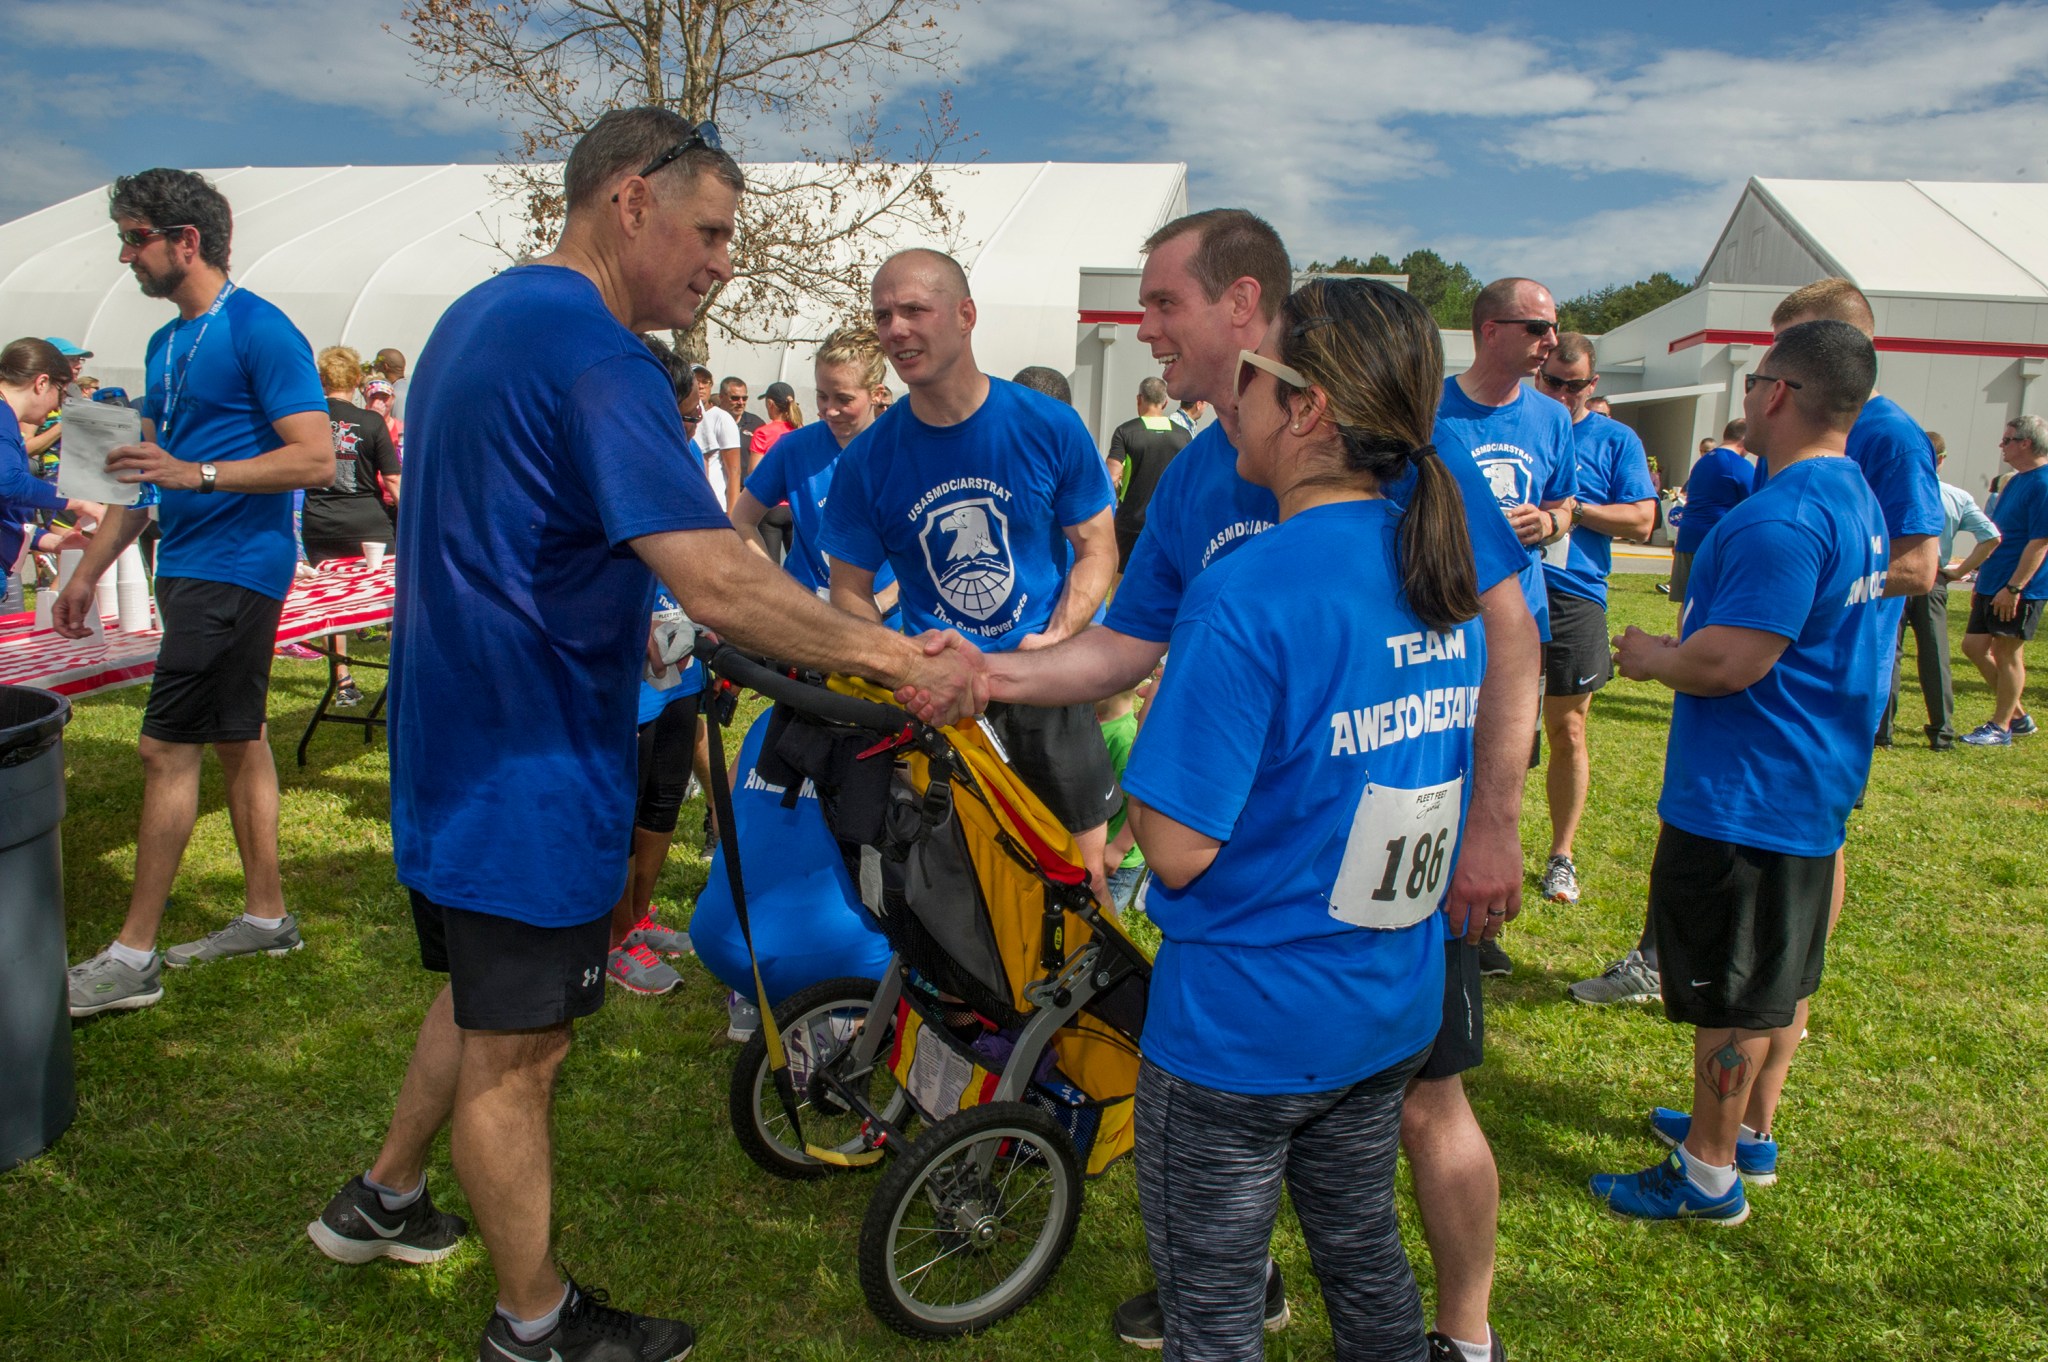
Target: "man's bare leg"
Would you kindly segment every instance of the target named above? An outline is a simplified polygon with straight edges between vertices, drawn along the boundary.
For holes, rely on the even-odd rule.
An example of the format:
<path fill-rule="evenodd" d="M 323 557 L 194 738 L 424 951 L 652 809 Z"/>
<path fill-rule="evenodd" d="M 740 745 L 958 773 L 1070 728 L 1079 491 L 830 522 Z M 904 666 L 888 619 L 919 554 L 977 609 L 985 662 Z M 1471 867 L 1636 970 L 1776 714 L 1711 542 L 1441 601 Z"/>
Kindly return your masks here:
<path fill-rule="evenodd" d="M 1768 1051 L 1756 1076 L 1741 1123 L 1762 1136 L 1769 1136 L 1793 1059 L 1806 1029 L 1809 1013 L 1809 1000 L 1803 998 L 1797 1005 L 1792 1023 L 1787 1027 L 1770 1031 Z"/>
<path fill-rule="evenodd" d="M 1695 1084 L 1691 1123 L 1684 1145 L 1686 1153 L 1698 1162 L 1722 1169 L 1735 1165 L 1737 1137 L 1759 1073 L 1773 1044 L 1777 1030 L 1753 1030 L 1718 1027 L 1696 1029 L 1694 1038 Z"/>
<path fill-rule="evenodd" d="M 2020 701 L 2025 679 L 2024 641 L 2016 637 L 1992 636 L 1990 643 L 1991 666 L 1995 674 L 1994 687 L 1997 706 L 1992 721 L 2002 727 L 2010 728 L 2020 711 Z"/>
<path fill-rule="evenodd" d="M 1590 781 L 1586 726 L 1593 694 L 1544 698 L 1543 705 L 1544 722 L 1550 743 L 1550 754 L 1546 772 L 1546 791 L 1553 832 L 1550 854 L 1571 857 L 1576 832 L 1584 813 Z"/>
<path fill-rule="evenodd" d="M 285 916 L 278 861 L 279 789 L 273 754 L 267 741 L 267 725 L 261 738 L 248 742 L 216 744 L 216 750 L 224 769 L 230 818 L 244 871 L 246 912 L 255 917 L 274 918 Z"/>
<path fill-rule="evenodd" d="M 465 1033 L 453 1023 L 451 987 L 444 986 L 423 1020 L 382 1148 L 368 1175 L 377 1185 L 405 1193 L 420 1185 L 432 1142 L 450 1120 L 456 1096 Z"/>
<path fill-rule="evenodd" d="M 1489 1339 L 1488 1315 L 1495 1260 L 1499 1198 L 1498 1174 L 1493 1155 L 1466 1097 L 1459 1075 L 1418 1080 L 1410 1084 L 1403 1109 L 1401 1141 L 1410 1163 L 1416 1200 L 1436 1274 L 1435 1329 L 1455 1339 L 1477 1342 Z"/>
<path fill-rule="evenodd" d="M 530 1031 L 469 1031 L 463 1035 L 452 1122 L 451 1153 L 456 1175 L 471 1205 L 497 1277 L 499 1306 L 516 1318 L 535 1319 L 558 1307 L 565 1286 L 552 1265 L 550 1247 L 552 1175 L 551 1108 L 555 1077 L 572 1041 L 568 1023 Z"/>
<path fill-rule="evenodd" d="M 146 736 L 140 737 L 139 750 L 144 770 L 144 794 L 137 844 L 135 874 L 129 909 L 118 939 L 122 945 L 146 952 L 154 948 L 161 918 L 197 817 L 203 744 L 172 743 Z"/>

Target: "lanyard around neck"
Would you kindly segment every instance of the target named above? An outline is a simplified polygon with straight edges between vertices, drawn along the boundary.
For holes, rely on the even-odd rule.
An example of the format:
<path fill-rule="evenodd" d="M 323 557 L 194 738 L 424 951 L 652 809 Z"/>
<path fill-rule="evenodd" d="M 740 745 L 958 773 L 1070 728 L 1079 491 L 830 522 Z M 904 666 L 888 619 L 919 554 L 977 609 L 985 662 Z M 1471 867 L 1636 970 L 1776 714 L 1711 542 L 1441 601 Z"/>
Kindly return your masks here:
<path fill-rule="evenodd" d="M 221 312 L 227 299 L 237 287 L 232 280 L 226 280 L 202 318 L 201 326 L 187 350 L 182 364 L 175 363 L 173 356 L 177 326 L 165 343 L 165 394 L 158 435 L 161 447 L 169 448 L 173 417 L 182 399 L 194 359 L 214 318 Z"/>

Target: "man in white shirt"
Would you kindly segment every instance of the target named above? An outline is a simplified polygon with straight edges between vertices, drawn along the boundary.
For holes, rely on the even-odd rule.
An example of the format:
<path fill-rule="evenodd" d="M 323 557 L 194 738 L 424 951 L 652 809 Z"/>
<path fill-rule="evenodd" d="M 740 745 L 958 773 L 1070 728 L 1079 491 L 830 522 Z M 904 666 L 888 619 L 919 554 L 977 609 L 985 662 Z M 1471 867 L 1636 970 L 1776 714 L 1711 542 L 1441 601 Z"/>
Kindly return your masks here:
<path fill-rule="evenodd" d="M 1939 536 L 1939 565 L 1935 583 L 1926 594 L 1907 597 L 1899 648 L 1895 652 L 1890 695 L 1877 739 L 1879 746 L 1891 746 L 1902 675 L 1904 637 L 1909 631 L 1915 639 L 1918 673 L 1929 719 L 1925 729 L 1932 750 L 1952 750 L 1956 737 L 1953 725 L 1954 706 L 1947 625 L 1948 585 L 1971 574 L 1999 546 L 2001 533 L 1967 490 L 1943 481 L 1938 484 L 1943 514 L 1943 526 Z M 1952 558 L 1957 532 L 1966 531 L 1976 540 L 1970 555 L 1959 563 Z M 1928 437 L 1936 452 L 1938 473 L 1945 460 L 1945 442 L 1940 434 L 1929 430 Z"/>
<path fill-rule="evenodd" d="M 742 489 L 741 444 L 738 423 L 727 409 L 713 398 L 713 371 L 698 364 L 693 370 L 703 414 L 696 433 L 697 443 L 705 454 L 707 478 L 730 514 Z"/>

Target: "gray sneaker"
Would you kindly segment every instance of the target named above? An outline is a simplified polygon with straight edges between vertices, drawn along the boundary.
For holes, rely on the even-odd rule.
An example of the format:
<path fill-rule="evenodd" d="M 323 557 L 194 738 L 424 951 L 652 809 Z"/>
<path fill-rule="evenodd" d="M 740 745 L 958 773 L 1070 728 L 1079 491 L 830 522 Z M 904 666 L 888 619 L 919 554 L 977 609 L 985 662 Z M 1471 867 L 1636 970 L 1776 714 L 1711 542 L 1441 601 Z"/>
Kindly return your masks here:
<path fill-rule="evenodd" d="M 1568 856 L 1554 854 L 1549 857 L 1540 885 L 1540 895 L 1545 900 L 1569 905 L 1577 903 L 1581 897 L 1573 860 Z"/>
<path fill-rule="evenodd" d="M 758 1031 L 761 1023 L 760 1013 L 756 1003 L 729 989 L 727 1002 L 729 1023 L 726 1036 L 733 1041 L 744 1043 Z"/>
<path fill-rule="evenodd" d="M 1631 950 L 1625 957 L 1613 964 L 1599 976 L 1568 985 L 1567 993 L 1575 1002 L 1597 1006 L 1628 1002 L 1651 1002 L 1661 999 L 1660 973 L 1647 964 L 1639 950 Z"/>
<path fill-rule="evenodd" d="M 157 1003 L 162 997 L 162 956 L 153 953 L 147 968 L 138 970 L 115 959 L 104 951 L 72 967 L 67 971 L 69 1011 L 72 1018 L 84 1018 L 108 1011 L 141 1009 Z"/>
<path fill-rule="evenodd" d="M 277 929 L 267 930 L 251 924 L 242 915 L 235 918 L 229 925 L 198 940 L 171 947 L 164 954 L 164 962 L 174 969 L 239 956 L 261 953 L 272 956 L 281 956 L 304 947 L 295 917 L 287 914 Z"/>

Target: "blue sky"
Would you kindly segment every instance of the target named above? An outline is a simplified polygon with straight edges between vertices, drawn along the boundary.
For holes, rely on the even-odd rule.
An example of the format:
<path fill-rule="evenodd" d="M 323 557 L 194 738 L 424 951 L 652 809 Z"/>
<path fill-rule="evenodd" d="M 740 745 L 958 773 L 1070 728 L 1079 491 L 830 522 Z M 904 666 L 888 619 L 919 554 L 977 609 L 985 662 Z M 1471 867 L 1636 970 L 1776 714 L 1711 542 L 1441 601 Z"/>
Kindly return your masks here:
<path fill-rule="evenodd" d="M 988 160 L 1187 161 L 1194 205 L 1245 204 L 1269 216 L 1301 259 L 1430 245 L 1487 273 L 1532 272 L 1562 291 L 1699 266 L 1748 176 L 2048 180 L 2048 0 L 1985 5 L 1579 0 L 1570 6 L 1304 0 L 966 0 L 940 20 L 955 44 L 956 113 Z M 397 22 L 398 0 L 366 0 L 345 9 L 315 0 L 12 0 L 0 75 L 19 110 L 0 154 L 0 219 L 10 218 L 146 165 L 439 163 L 496 159 L 509 139 L 489 114 L 419 83 L 409 47 L 380 26 Z M 788 144 L 780 129 L 749 129 L 763 155 Z M 891 93 L 904 106 L 929 89 L 906 86 Z"/>

